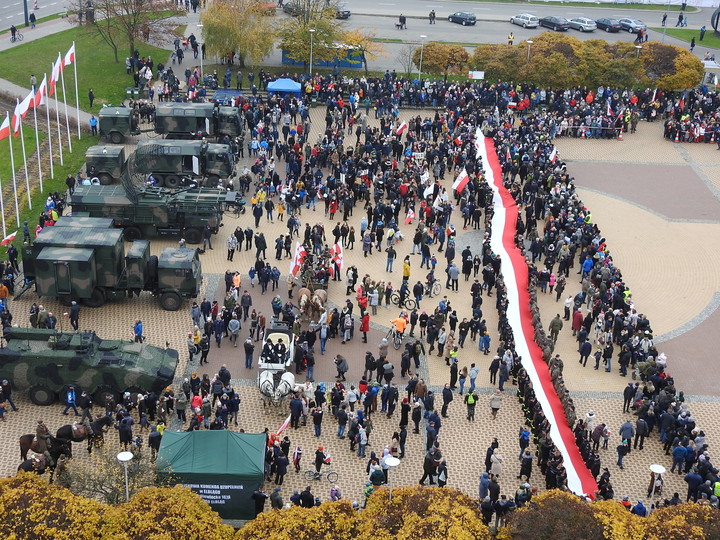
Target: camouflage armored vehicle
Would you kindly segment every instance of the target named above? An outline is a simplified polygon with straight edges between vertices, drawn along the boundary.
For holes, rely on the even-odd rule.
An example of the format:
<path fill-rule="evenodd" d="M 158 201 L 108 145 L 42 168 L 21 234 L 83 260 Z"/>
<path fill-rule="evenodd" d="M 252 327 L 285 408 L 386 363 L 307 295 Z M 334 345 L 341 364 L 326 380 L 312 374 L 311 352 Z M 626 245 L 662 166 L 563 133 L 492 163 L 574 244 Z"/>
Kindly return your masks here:
<path fill-rule="evenodd" d="M 22 245 L 23 267 L 26 284 L 17 294 L 16 299 L 34 285 L 36 293 L 41 297 L 56 297 L 67 306 L 72 300 L 78 300 L 90 307 L 100 307 L 109 299 L 137 296 L 143 291 L 149 291 L 159 298 L 160 305 L 164 310 L 174 311 L 180 308 L 183 298 L 197 298 L 202 281 L 201 266 L 197 250 L 188 248 L 166 248 L 159 257 L 151 256 L 149 240 L 136 240 L 131 243 L 126 254 L 122 230 L 114 228 L 108 224 L 106 219 L 88 218 L 73 218 L 85 220 L 86 225 L 78 227 L 59 226 L 47 227 L 38 235 L 33 244 Z M 97 219 L 99 226 L 95 228 L 87 226 L 92 219 Z M 58 224 L 67 218 L 61 217 Z"/>
<path fill-rule="evenodd" d="M 133 110 L 126 107 L 105 107 L 100 109 L 98 116 L 98 125 L 101 138 L 108 139 L 115 144 L 121 144 L 128 136 L 140 134 L 136 118 L 133 114 Z"/>
<path fill-rule="evenodd" d="M 159 392 L 172 383 L 178 363 L 178 352 L 173 349 L 163 349 L 145 344 L 122 340 L 102 340 L 94 332 L 64 333 L 56 330 L 29 328 L 5 328 L 4 333 L 4 345 L 0 350 L 0 378 L 10 379 L 18 390 L 28 390 L 30 400 L 35 404 L 44 406 L 51 405 L 69 384 L 75 385 L 77 392 L 85 391 L 94 396 L 97 403 L 104 403 L 106 394 L 111 393 L 117 398 L 124 392 L 154 391 Z"/>
<path fill-rule="evenodd" d="M 155 112 L 155 132 L 165 136 L 169 139 L 191 139 L 199 136 L 215 136 L 220 137 L 224 135 L 234 137 L 240 134 L 242 125 L 240 111 L 237 107 L 227 106 L 222 106 L 218 103 L 169 103 L 158 103 Z"/>
<path fill-rule="evenodd" d="M 126 189 L 122 184 L 112 186 L 80 186 L 75 189 L 70 202 L 73 213 L 93 217 L 113 218 L 114 226 L 125 229 L 125 239 L 130 241 L 142 238 L 168 234 L 181 235 L 190 245 L 202 242 L 202 231 L 207 224 L 213 233 L 217 233 L 222 222 L 222 214 L 226 204 L 235 204 L 238 194 L 219 189 L 203 188 L 184 189 L 173 192 L 157 187 L 144 187 L 136 190 Z"/>
<path fill-rule="evenodd" d="M 97 145 L 89 148 L 86 152 L 86 169 L 88 177 L 97 177 L 101 185 L 110 185 L 116 180 L 120 178 L 126 162 L 125 149 L 123 146 L 117 146 Z"/>

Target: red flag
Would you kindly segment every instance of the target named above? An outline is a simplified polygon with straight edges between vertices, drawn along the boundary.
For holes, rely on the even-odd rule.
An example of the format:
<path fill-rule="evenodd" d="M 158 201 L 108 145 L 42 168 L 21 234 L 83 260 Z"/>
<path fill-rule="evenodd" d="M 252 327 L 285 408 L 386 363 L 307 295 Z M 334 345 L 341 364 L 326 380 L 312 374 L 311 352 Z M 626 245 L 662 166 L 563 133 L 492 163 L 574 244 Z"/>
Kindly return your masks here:
<path fill-rule="evenodd" d="M 35 107 L 45 104 L 44 96 L 47 95 L 47 80 L 45 75 L 42 81 L 38 88 L 37 92 L 33 98 L 33 102 L 32 106 Z"/>
<path fill-rule="evenodd" d="M 63 61 L 63 66 L 61 67 L 65 68 L 68 65 L 74 63 L 75 59 L 75 45 L 73 42 L 73 44 L 66 54 Z"/>
<path fill-rule="evenodd" d="M 3 121 L 1 126 L 0 124 L 0 140 L 2 140 L 10 136 L 10 124 L 9 117 L 6 115 L 5 119 Z"/>
<path fill-rule="evenodd" d="M 464 190 L 469 181 L 469 177 L 467 172 L 464 167 L 454 182 L 452 188 L 455 192 L 460 193 Z"/>
<path fill-rule="evenodd" d="M 330 248 L 330 254 L 331 252 L 333 262 L 342 270 L 344 267 L 344 251 L 342 245 L 338 242 Z"/>
<path fill-rule="evenodd" d="M 289 425 L 291 420 L 291 415 L 289 415 L 281 425 L 276 432 L 276 435 L 281 435 L 281 433 L 285 431 Z"/>
<path fill-rule="evenodd" d="M 554 164 L 557 158 L 557 149 L 554 145 L 553 148 L 553 149 L 549 157 L 550 161 Z"/>
<path fill-rule="evenodd" d="M 398 127 L 396 131 L 397 136 L 398 135 L 402 135 L 407 128 L 408 128 L 408 124 L 407 123 L 403 121 Z"/>
<path fill-rule="evenodd" d="M 0 245 L 5 246 L 13 242 L 15 238 L 18 231 L 16 229 L 16 231 L 9 235 L 4 238 L 0 243 Z"/>
<path fill-rule="evenodd" d="M 26 97 L 22 102 L 18 101 L 14 112 L 12 121 L 13 125 L 13 129 L 15 136 L 19 136 L 20 124 L 22 120 L 26 116 L 35 95 L 31 90 Z"/>
<path fill-rule="evenodd" d="M 415 212 L 411 209 L 409 209 L 407 213 L 406 220 L 405 218 L 404 224 L 407 225 L 412 222 L 412 221 L 415 217 Z"/>
<path fill-rule="evenodd" d="M 290 267 L 290 273 L 295 277 L 302 264 L 307 253 L 305 248 L 300 242 L 296 242 L 295 255 Z"/>
<path fill-rule="evenodd" d="M 462 145 L 462 140 L 459 136 L 454 139 L 454 143 L 458 146 Z"/>
<path fill-rule="evenodd" d="M 55 63 L 53 63 L 52 68 L 51 77 L 49 85 L 48 96 L 53 97 L 56 85 L 60 78 L 60 73 L 62 66 L 62 60 L 59 52 L 58 57 Z"/>

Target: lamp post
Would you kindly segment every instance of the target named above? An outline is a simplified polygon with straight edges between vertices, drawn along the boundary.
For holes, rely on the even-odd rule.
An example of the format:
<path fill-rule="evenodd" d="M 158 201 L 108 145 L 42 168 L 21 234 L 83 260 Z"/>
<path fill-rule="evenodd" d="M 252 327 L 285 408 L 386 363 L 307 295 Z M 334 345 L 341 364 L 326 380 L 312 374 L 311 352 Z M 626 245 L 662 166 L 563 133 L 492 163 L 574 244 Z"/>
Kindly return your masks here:
<path fill-rule="evenodd" d="M 427 37 L 426 35 L 421 35 L 420 38 L 422 39 L 421 46 L 421 52 L 419 66 L 418 79 L 420 80 L 421 79 L 422 69 L 423 58 L 424 48 L 424 42 Z"/>
<path fill-rule="evenodd" d="M 203 54 L 202 47 L 203 46 L 199 45 L 200 51 L 200 73 L 201 85 L 204 80 L 203 69 Z M 196 26 L 200 29 L 200 33 L 202 33 L 202 29 L 204 25 L 200 23 L 199 22 Z"/>
<path fill-rule="evenodd" d="M 311 28 L 310 30 L 309 28 L 311 44 L 310 53 L 309 71 L 310 77 L 312 77 L 313 65 L 313 37 L 315 32 L 315 28 Z"/>
<path fill-rule="evenodd" d="M 640 51 L 641 51 L 643 47 L 640 45 L 635 45 L 636 51 L 636 57 L 639 58 Z"/>
<path fill-rule="evenodd" d="M 534 42 L 533 40 L 527 40 L 528 47 L 527 58 L 527 63 L 531 62 L 530 61 L 531 55 L 531 47 Z"/>
<path fill-rule="evenodd" d="M 132 460 L 134 456 L 132 452 L 124 451 L 117 454 L 117 458 L 119 462 L 121 462 L 124 468 L 125 487 L 126 501 L 129 501 L 129 492 L 128 469 L 128 462 Z"/>
<path fill-rule="evenodd" d="M 385 463 L 388 467 L 388 472 L 389 494 L 389 499 L 392 500 L 392 478 L 391 473 L 394 469 L 396 467 L 400 464 L 400 459 L 393 456 L 388 456 L 384 459 Z"/>

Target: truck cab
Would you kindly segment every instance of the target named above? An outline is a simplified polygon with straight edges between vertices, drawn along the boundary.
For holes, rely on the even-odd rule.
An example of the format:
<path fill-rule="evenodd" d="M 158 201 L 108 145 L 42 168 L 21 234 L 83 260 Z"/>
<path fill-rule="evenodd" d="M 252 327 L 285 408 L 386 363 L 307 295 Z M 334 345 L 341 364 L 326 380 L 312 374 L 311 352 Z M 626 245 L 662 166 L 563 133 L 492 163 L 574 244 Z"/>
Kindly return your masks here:
<path fill-rule="evenodd" d="M 118 180 L 120 177 L 124 168 L 126 159 L 125 150 L 123 146 L 97 145 L 89 148 L 86 152 L 86 168 L 88 177 L 92 179 L 96 177 L 101 185 L 109 185 Z"/>
<path fill-rule="evenodd" d="M 223 135 L 227 135 L 231 137 L 237 137 L 242 132 L 242 124 L 239 107 L 221 106 L 216 107 L 217 132 L 218 136 Z"/>
<path fill-rule="evenodd" d="M 199 133 L 209 136 L 216 136 L 215 116 L 215 106 L 211 103 L 159 103 L 155 111 L 155 132 L 169 139 L 196 139 Z"/>
<path fill-rule="evenodd" d="M 140 134 L 137 121 L 132 109 L 125 107 L 103 107 L 98 114 L 98 125 L 101 138 L 108 139 L 114 144 L 122 144 L 127 136 Z"/>

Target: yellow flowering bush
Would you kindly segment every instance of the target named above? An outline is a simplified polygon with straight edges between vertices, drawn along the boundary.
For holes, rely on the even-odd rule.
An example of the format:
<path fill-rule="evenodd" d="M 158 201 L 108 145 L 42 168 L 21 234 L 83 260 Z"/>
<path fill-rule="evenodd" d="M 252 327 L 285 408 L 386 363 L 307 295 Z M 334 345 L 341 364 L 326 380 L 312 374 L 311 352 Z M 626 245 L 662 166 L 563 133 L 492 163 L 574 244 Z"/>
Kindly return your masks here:
<path fill-rule="evenodd" d="M 482 522 L 477 502 L 461 492 L 450 488 L 434 488 L 413 486 L 393 489 L 391 501 L 387 488 L 377 489 L 368 501 L 367 508 L 359 513 L 359 534 L 357 538 L 362 540 L 407 539 L 439 539 L 468 540 L 489 538 L 489 530 Z"/>
<path fill-rule="evenodd" d="M 107 540 L 224 540 L 233 538 L 234 528 L 223 524 L 221 519 L 201 497 L 190 490 L 181 486 L 169 487 L 153 487 L 140 490 L 127 503 L 107 508 L 106 517 L 100 538 Z"/>
<path fill-rule="evenodd" d="M 104 505 L 93 500 L 75 496 L 69 490 L 48 484 L 45 480 L 33 473 L 21 473 L 17 477 L 0 479 L 0 537 L 6 540 L 24 540 L 34 538 L 61 540 L 95 540 L 104 514 Z"/>
<path fill-rule="evenodd" d="M 691 503 L 685 503 L 679 505 L 658 509 L 651 514 L 645 525 L 646 540 L 673 540 L 677 539 L 688 540 L 720 539 L 720 517 L 717 510 L 710 507 Z"/>
<path fill-rule="evenodd" d="M 299 540 L 330 540 L 355 538 L 358 515 L 349 501 L 342 500 L 335 502 L 326 502 L 319 506 L 311 508 L 303 508 L 296 506 L 284 510 L 266 512 L 259 515 L 236 533 L 235 540 L 248 539 Z"/>
<path fill-rule="evenodd" d="M 627 510 L 623 505 L 616 501 L 612 500 L 603 500 L 595 502 L 592 506 L 595 511 L 595 518 L 604 526 L 605 538 L 613 540 L 641 540 L 645 539 L 646 518 L 639 517 Z"/>

